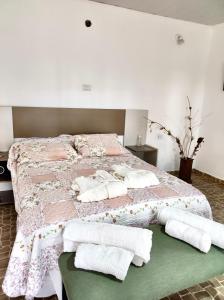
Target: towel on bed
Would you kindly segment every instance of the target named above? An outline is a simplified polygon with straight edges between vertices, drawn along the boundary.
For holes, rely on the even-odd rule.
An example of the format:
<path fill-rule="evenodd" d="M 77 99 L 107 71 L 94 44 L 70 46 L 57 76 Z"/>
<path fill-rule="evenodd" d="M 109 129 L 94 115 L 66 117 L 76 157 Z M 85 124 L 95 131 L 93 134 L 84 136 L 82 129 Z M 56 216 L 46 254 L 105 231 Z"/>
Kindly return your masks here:
<path fill-rule="evenodd" d="M 210 235 L 212 243 L 213 244 L 219 247 L 224 249 L 224 225 L 219 223 L 194 214 L 187 211 L 176 208 L 164 208 L 159 211 L 157 216 L 158 220 L 161 224 L 166 224 L 166 223 L 169 219 L 173 219 L 184 223 L 190 225 L 203 231 Z"/>
<path fill-rule="evenodd" d="M 169 235 L 175 238 L 182 240 L 198 249 L 203 252 L 206 253 L 210 250 L 211 246 L 211 239 L 209 235 L 205 232 L 199 229 L 193 227 L 182 222 L 174 220 L 168 220 L 165 227 L 165 232 Z"/>
<path fill-rule="evenodd" d="M 128 269 L 132 260 L 135 254 L 131 252 L 124 249 L 119 248 L 110 246 L 99 245 L 89 244 L 80 244 L 77 248 L 76 255 L 74 260 L 74 264 L 76 268 L 81 268 L 87 270 L 91 270 L 99 272 L 106 274 L 110 274 L 114 276 L 118 279 L 123 281 L 127 275 Z"/>
<path fill-rule="evenodd" d="M 125 164 L 120 164 L 122 165 L 112 165 L 112 169 L 114 170 L 116 174 L 122 177 L 123 177 L 124 183 L 127 187 L 128 188 L 143 188 L 159 184 L 159 180 L 158 179 L 154 173 L 148 170 L 135 169 Z"/>
<path fill-rule="evenodd" d="M 152 245 L 152 231 L 145 229 L 104 223 L 88 222 L 83 222 L 78 220 L 76 221 L 70 221 L 65 227 L 63 235 L 64 248 L 64 252 L 72 252 L 76 251 L 77 247 L 77 243 L 89 243 L 96 244 L 119 247 L 127 250 L 134 253 L 134 257 L 132 263 L 138 266 L 142 266 L 144 262 L 147 263 L 150 259 L 150 253 Z"/>
<path fill-rule="evenodd" d="M 94 175 L 86 176 L 88 177 L 83 176 L 77 177 L 73 182 L 71 188 L 79 193 L 77 199 L 82 202 L 91 202 L 104 200 L 109 198 L 113 198 L 126 195 L 127 193 L 127 188 L 124 183 L 116 179 L 109 173 L 103 170 L 98 170 Z"/>

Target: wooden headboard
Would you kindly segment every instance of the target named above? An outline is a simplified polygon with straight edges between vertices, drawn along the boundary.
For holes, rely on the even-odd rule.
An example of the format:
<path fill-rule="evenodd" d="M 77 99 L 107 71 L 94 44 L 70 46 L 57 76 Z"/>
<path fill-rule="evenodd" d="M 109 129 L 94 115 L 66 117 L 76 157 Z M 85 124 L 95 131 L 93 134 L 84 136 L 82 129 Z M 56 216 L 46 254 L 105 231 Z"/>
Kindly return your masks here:
<path fill-rule="evenodd" d="M 124 135 L 125 123 L 125 110 L 113 109 L 93 109 L 59 108 L 19 107 L 12 107 L 14 138 L 23 137 L 53 137 L 62 134 L 72 134 L 97 133 L 116 133 L 119 135 Z"/>

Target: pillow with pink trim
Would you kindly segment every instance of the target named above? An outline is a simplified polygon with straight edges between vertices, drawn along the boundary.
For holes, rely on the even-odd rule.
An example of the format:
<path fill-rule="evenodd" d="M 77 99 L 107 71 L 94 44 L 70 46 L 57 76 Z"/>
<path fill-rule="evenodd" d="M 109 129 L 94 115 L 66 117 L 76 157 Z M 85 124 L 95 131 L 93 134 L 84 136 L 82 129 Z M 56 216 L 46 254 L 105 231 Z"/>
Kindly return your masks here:
<path fill-rule="evenodd" d="M 18 142 L 13 145 L 14 148 L 17 152 L 17 163 L 21 164 L 26 163 L 36 163 L 50 161 L 58 161 L 65 160 L 73 162 L 77 160 L 79 156 L 73 147 L 68 143 L 64 143 L 59 141 L 51 140 L 41 140 L 33 140 L 29 142 L 28 141 L 22 142 Z"/>
<path fill-rule="evenodd" d="M 116 134 L 85 134 L 81 135 L 75 135 L 74 138 L 75 148 L 77 149 L 78 153 L 82 155 L 84 157 L 88 157 L 99 156 L 97 157 L 106 156 L 112 156 L 121 155 L 127 153 L 127 151 L 119 142 Z"/>

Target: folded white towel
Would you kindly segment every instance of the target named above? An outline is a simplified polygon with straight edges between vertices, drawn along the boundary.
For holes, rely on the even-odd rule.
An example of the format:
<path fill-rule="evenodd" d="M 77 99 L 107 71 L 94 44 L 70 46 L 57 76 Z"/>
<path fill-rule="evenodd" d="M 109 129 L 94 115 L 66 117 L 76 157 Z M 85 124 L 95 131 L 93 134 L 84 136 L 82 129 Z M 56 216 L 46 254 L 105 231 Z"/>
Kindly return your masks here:
<path fill-rule="evenodd" d="M 181 240 L 197 248 L 203 252 L 207 253 L 210 250 L 211 246 L 211 239 L 209 235 L 203 231 L 186 224 L 179 221 L 173 220 L 168 220 L 165 227 L 165 232 L 169 235 L 173 237 Z"/>
<path fill-rule="evenodd" d="M 80 244 L 77 249 L 74 264 L 76 268 L 81 268 L 87 270 L 91 270 L 104 273 L 105 274 L 109 274 L 113 275 L 118 279 L 123 281 L 127 275 L 128 269 L 132 260 L 134 256 L 134 253 L 120 248 L 108 246 L 101 245 L 87 244 Z"/>
<path fill-rule="evenodd" d="M 147 263 L 150 259 L 150 253 L 152 245 L 152 231 L 145 229 L 135 227 L 131 227 L 111 224 L 91 222 L 74 221 L 70 221 L 65 227 L 63 235 L 64 247 L 64 252 L 71 252 L 75 251 L 77 247 L 77 243 L 89 243 L 96 244 L 119 247 L 130 251 L 134 253 L 133 263 L 138 266 L 142 266 L 143 263 Z M 71 240 L 74 244 L 72 246 Z"/>
<path fill-rule="evenodd" d="M 112 165 L 112 169 L 120 176 L 124 178 L 124 182 L 128 189 L 129 188 L 144 188 L 149 186 L 158 185 L 159 181 L 155 174 L 153 172 L 146 170 L 135 169 L 125 164 L 120 164 L 122 165 Z"/>
<path fill-rule="evenodd" d="M 210 235 L 212 243 L 213 244 L 219 247 L 224 249 L 224 225 L 214 221 L 205 218 L 194 214 L 187 211 L 175 208 L 163 208 L 158 212 L 158 216 L 157 217 L 160 223 L 162 224 L 166 224 L 166 223 L 169 219 L 173 219 L 184 223 L 190 225 L 194 227 L 202 230 L 208 234 Z"/>
<path fill-rule="evenodd" d="M 104 200 L 108 198 L 114 198 L 120 196 L 127 195 L 127 188 L 124 183 L 116 179 L 109 173 L 103 170 L 98 170 L 95 174 L 87 177 L 81 176 L 76 178 L 71 186 L 74 191 L 79 191 L 79 195 L 77 197 L 78 200 L 82 202 L 91 202 Z"/>

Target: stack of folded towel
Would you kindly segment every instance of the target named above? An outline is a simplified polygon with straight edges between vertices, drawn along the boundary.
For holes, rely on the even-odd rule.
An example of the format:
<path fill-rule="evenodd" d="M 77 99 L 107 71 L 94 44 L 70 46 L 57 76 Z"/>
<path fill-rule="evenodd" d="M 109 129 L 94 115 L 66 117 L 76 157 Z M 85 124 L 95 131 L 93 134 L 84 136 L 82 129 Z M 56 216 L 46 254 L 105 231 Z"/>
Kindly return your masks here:
<path fill-rule="evenodd" d="M 187 211 L 175 208 L 162 208 L 158 213 L 158 221 L 162 224 L 166 225 L 165 230 L 167 234 L 174 237 L 184 241 L 188 243 L 202 251 L 206 253 L 210 250 L 211 244 L 213 244 L 219 247 L 224 249 L 224 225 L 216 222 L 194 214 Z"/>
<path fill-rule="evenodd" d="M 103 170 L 98 170 L 95 174 L 87 177 L 83 176 L 77 177 L 74 181 L 71 187 L 75 191 L 79 192 L 77 199 L 82 202 L 91 202 L 104 200 L 110 198 L 114 198 L 120 196 L 127 195 L 127 188 L 124 183 L 115 178 L 107 172 Z"/>
<path fill-rule="evenodd" d="M 132 252 L 120 248 L 109 246 L 90 244 L 80 244 L 77 249 L 74 263 L 75 267 L 87 270 L 91 270 L 99 272 L 106 274 L 110 274 L 115 276 L 118 279 L 122 281 L 124 280 L 127 274 L 129 267 L 134 255 Z"/>
<path fill-rule="evenodd" d="M 123 178 L 124 183 L 127 187 L 128 188 L 143 188 L 159 184 L 159 180 L 158 179 L 154 173 L 148 170 L 135 169 L 131 167 L 126 164 L 122 164 L 120 165 L 112 165 L 112 168 L 116 174 Z"/>
<path fill-rule="evenodd" d="M 75 262 L 74 260 L 75 267 L 90 270 L 101 272 L 113 275 L 120 280 L 124 280 L 131 262 L 137 266 L 141 266 L 145 263 L 148 263 L 150 259 L 150 253 L 152 245 L 152 231 L 145 229 L 102 223 L 75 221 L 71 221 L 66 226 L 63 234 L 64 248 L 64 252 L 71 252 L 76 251 Z"/>
<path fill-rule="evenodd" d="M 72 183 L 71 187 L 74 191 L 78 192 L 77 200 L 84 202 L 92 202 L 104 200 L 109 198 L 113 198 L 126 195 L 128 188 L 143 188 L 159 184 L 159 181 L 154 173 L 150 171 L 146 170 L 135 169 L 125 164 L 119 165 L 113 165 L 112 168 L 115 176 L 113 176 L 105 170 L 97 170 L 94 175 L 86 176 L 81 176 L 76 178 Z M 122 179 L 123 180 L 118 180 L 117 176 Z"/>

